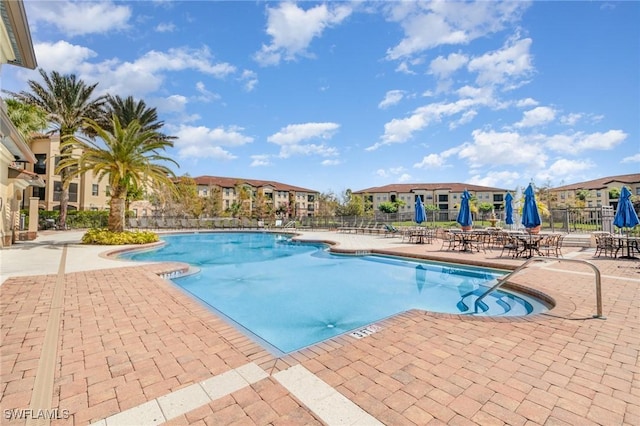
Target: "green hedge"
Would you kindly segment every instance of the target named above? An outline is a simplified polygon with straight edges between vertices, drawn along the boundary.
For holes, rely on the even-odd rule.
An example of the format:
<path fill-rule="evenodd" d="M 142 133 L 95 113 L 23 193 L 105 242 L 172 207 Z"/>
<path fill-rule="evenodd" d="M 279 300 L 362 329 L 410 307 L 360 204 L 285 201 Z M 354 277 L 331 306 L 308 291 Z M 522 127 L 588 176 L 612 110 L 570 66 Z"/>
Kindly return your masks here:
<path fill-rule="evenodd" d="M 107 245 L 145 244 L 159 241 L 158 235 L 149 231 L 134 231 L 112 232 L 102 228 L 91 228 L 82 236 L 82 243 L 86 244 Z"/>

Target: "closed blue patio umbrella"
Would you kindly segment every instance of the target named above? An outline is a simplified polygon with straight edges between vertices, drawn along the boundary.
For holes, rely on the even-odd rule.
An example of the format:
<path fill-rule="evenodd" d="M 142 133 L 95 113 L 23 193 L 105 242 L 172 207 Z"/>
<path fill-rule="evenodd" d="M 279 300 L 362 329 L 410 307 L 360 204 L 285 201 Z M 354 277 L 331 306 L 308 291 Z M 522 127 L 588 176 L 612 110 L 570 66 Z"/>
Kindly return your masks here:
<path fill-rule="evenodd" d="M 513 206 L 512 202 L 513 200 L 513 196 L 509 193 L 508 192 L 505 198 L 505 223 L 508 225 L 512 225 L 514 224 L 513 215 Z"/>
<path fill-rule="evenodd" d="M 633 207 L 631 200 L 630 201 L 631 194 L 627 187 L 623 187 L 621 191 L 619 200 L 614 219 L 613 224 L 619 228 L 632 228 L 639 224 L 640 221 Z"/>
<path fill-rule="evenodd" d="M 541 221 L 538 209 L 535 198 L 535 194 L 531 183 L 527 188 L 524 193 L 525 197 L 523 208 L 522 217 L 522 225 L 526 228 L 535 228 L 541 225 Z"/>
<path fill-rule="evenodd" d="M 426 219 L 426 213 L 425 208 L 420 196 L 416 196 L 415 209 L 415 214 L 414 221 L 419 224 L 425 221 Z"/>
<path fill-rule="evenodd" d="M 473 224 L 471 212 L 469 203 L 470 197 L 469 191 L 465 190 L 462 195 L 461 200 L 460 209 L 459 213 L 457 217 L 457 222 L 463 227 L 469 227 Z"/>
<path fill-rule="evenodd" d="M 630 229 L 640 224 L 640 221 L 633 207 L 633 205 L 630 199 L 631 194 L 627 187 L 623 186 L 614 218 L 613 224 L 619 228 L 626 228 Z M 636 258 L 631 255 L 631 247 L 628 239 L 629 235 L 627 231 L 627 239 L 626 243 L 627 247 L 627 254 L 622 258 Z"/>

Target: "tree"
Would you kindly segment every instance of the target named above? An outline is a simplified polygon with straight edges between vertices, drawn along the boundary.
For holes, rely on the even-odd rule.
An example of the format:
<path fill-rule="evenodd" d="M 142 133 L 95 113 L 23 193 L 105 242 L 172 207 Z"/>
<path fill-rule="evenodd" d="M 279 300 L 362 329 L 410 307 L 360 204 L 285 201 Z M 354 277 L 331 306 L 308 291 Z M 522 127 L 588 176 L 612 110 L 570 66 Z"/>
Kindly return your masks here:
<path fill-rule="evenodd" d="M 106 99 L 105 112 L 100 123 L 102 128 L 112 131 L 111 124 L 111 117 L 115 114 L 118 118 L 122 127 L 127 127 L 132 121 L 137 120 L 143 131 L 151 131 L 155 132 L 158 139 L 176 140 L 176 136 L 168 136 L 160 131 L 164 125 L 164 121 L 159 121 L 156 108 L 147 107 L 146 103 L 142 100 L 136 101 L 131 95 L 123 99 L 119 96 L 107 95 Z"/>
<path fill-rule="evenodd" d="M 398 204 L 390 201 L 384 201 L 386 202 L 381 202 L 378 206 L 378 210 L 383 213 L 397 213 L 398 209 Z"/>
<path fill-rule="evenodd" d="M 612 187 L 609 191 L 609 199 L 619 199 L 620 197 L 621 189 L 616 187 Z"/>
<path fill-rule="evenodd" d="M 317 214 L 322 217 L 334 216 L 336 214 L 336 210 L 339 203 L 337 197 L 332 191 L 325 193 L 320 193 L 318 197 L 318 206 L 319 206 Z"/>
<path fill-rule="evenodd" d="M 45 84 L 43 85 L 31 79 L 27 83 L 31 92 L 23 91 L 16 93 L 8 92 L 19 101 L 36 106 L 46 112 L 48 122 L 54 125 L 59 133 L 61 142 L 60 158 L 69 158 L 73 143 L 67 143 L 80 131 L 91 137 L 93 129 L 81 126 L 85 119 L 99 120 L 103 111 L 105 97 L 92 98 L 95 89 L 98 84 L 88 85 L 82 80 L 77 78 L 75 74 L 63 75 L 53 70 L 49 76 L 42 68 L 38 70 Z M 58 168 L 62 183 L 60 206 L 59 226 L 64 229 L 66 225 L 67 210 L 71 177 L 75 174 L 74 170 L 68 168 L 74 165 L 67 161 L 68 166 Z"/>
<path fill-rule="evenodd" d="M 172 199 L 173 203 L 171 215 L 174 216 L 187 216 L 195 218 L 199 218 L 203 211 L 204 207 L 202 198 L 198 196 L 198 191 L 196 181 L 189 176 L 180 176 L 173 185 L 175 189 L 172 193 Z"/>
<path fill-rule="evenodd" d="M 33 134 L 45 130 L 48 124 L 46 112 L 42 109 L 35 105 L 27 104 L 16 99 L 6 98 L 7 112 L 9 118 L 23 138 L 28 142 L 31 140 Z"/>
<path fill-rule="evenodd" d="M 113 133 L 101 128 L 97 122 L 90 119 L 86 121 L 85 126 L 89 127 L 88 131 L 97 135 L 104 144 L 104 147 L 93 139 L 79 138 L 69 134 L 63 142 L 65 154 L 58 167 L 69 170 L 72 166 L 76 176 L 91 170 L 98 179 L 108 177 L 111 195 L 108 227 L 111 232 L 120 232 L 124 230 L 125 210 L 125 201 L 129 184 L 138 188 L 153 184 L 159 184 L 169 187 L 173 186 L 172 180 L 175 176 L 169 168 L 158 162 L 170 162 L 179 165 L 172 159 L 158 153 L 173 144 L 169 141 L 158 139 L 153 131 L 144 131 L 135 119 L 126 128 L 122 127 L 117 117 L 113 115 L 112 122 Z M 72 153 L 77 148 L 81 153 L 78 158 Z"/>
<path fill-rule="evenodd" d="M 484 220 L 485 214 L 492 211 L 493 209 L 493 204 L 487 202 L 483 202 L 479 204 L 478 205 L 478 211 L 483 214 L 482 215 L 483 220 Z"/>

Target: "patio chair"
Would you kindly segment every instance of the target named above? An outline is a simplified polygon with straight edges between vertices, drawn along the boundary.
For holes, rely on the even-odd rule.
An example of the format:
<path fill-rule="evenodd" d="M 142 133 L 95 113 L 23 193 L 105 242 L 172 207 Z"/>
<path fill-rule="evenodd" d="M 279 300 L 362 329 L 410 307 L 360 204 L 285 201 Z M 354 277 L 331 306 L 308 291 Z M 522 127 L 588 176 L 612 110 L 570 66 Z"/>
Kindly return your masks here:
<path fill-rule="evenodd" d="M 613 237 L 609 234 L 602 233 L 595 235 L 596 245 L 596 251 L 593 257 L 600 257 L 604 253 L 605 257 L 609 256 L 613 257 L 617 256 L 618 248 Z"/>
<path fill-rule="evenodd" d="M 455 250 L 458 246 L 459 239 L 456 236 L 454 232 L 450 232 L 446 231 L 442 234 L 442 245 L 440 249 L 441 251 L 444 250 Z"/>
<path fill-rule="evenodd" d="M 502 250 L 500 254 L 501 258 L 506 250 L 507 255 L 511 255 L 512 259 L 518 257 L 522 251 L 523 247 L 519 239 L 513 236 L 508 235 L 502 247 Z"/>

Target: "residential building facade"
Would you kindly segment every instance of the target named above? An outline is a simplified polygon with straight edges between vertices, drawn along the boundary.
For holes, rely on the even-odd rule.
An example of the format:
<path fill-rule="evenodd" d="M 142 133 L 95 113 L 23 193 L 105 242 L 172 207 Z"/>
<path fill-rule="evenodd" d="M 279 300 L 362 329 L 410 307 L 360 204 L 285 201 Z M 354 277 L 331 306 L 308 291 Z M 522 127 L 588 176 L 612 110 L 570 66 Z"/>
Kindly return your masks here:
<path fill-rule="evenodd" d="M 12 244 L 16 238 L 20 223 L 19 207 L 21 203 L 26 203 L 30 211 L 30 217 L 37 218 L 30 222 L 25 238 L 31 239 L 35 238 L 37 233 L 38 215 L 37 204 L 24 199 L 24 190 L 31 185 L 42 185 L 41 179 L 26 170 L 23 166 L 36 162 L 35 157 L 24 139 L 19 133 L 8 117 L 4 101 L 0 99 L 0 246 L 4 247 Z M 22 0 L 7 1 L 0 0 L 0 74 L 4 64 L 34 69 L 37 65 L 30 32 Z"/>
<path fill-rule="evenodd" d="M 39 210 L 59 210 L 62 185 L 61 175 L 54 173 L 60 157 L 60 135 L 56 133 L 51 135 L 37 135 L 31 141 L 31 148 L 37 161 L 31 166 L 32 171 L 43 179 L 45 186 L 38 188 L 32 188 L 30 196 L 38 198 Z M 107 176 L 99 181 L 91 171 L 76 177 L 70 181 L 68 210 L 104 210 L 109 208 L 109 190 Z"/>
<path fill-rule="evenodd" d="M 632 196 L 640 197 L 640 173 L 605 177 L 593 180 L 571 184 L 549 189 L 552 202 L 552 208 L 577 207 L 601 207 L 606 206 L 617 207 L 618 199 L 616 193 L 624 186 L 629 187 Z"/>
<path fill-rule="evenodd" d="M 230 208 L 234 203 L 240 201 L 240 196 L 237 192 L 237 187 L 245 187 L 252 195 L 251 200 L 255 200 L 259 193 L 273 211 L 283 211 L 287 218 L 295 218 L 315 216 L 319 206 L 319 192 L 314 190 L 273 181 L 251 179 L 210 176 L 200 176 L 194 178 L 197 186 L 199 196 L 204 197 L 210 196 L 213 191 L 219 191 L 221 198 L 221 208 L 225 210 Z M 255 208 L 252 204 L 249 209 Z"/>
<path fill-rule="evenodd" d="M 495 211 L 504 210 L 504 200 L 507 190 L 504 189 L 459 183 L 408 183 L 406 184 L 392 184 L 384 186 L 369 188 L 353 192 L 353 194 L 365 197 L 374 211 L 378 211 L 381 203 L 401 201 L 405 204 L 399 207 L 398 213 L 413 214 L 415 210 L 415 201 L 419 197 L 426 206 L 433 205 L 437 211 L 438 220 L 455 220 L 464 189 L 477 199 L 478 203 L 487 203 L 492 204 Z"/>

